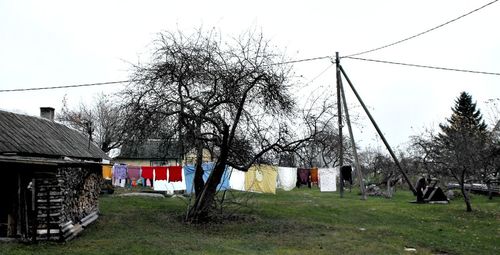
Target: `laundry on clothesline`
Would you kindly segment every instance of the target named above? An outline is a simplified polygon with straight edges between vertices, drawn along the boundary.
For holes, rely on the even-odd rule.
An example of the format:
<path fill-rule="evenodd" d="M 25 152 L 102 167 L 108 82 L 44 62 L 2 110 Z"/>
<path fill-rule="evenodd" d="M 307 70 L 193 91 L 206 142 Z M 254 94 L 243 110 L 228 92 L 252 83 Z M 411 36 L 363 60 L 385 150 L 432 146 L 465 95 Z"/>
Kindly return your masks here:
<path fill-rule="evenodd" d="M 297 168 L 287 167 L 278 167 L 277 188 L 280 188 L 286 191 L 289 191 L 296 187 L 297 179 Z"/>
<path fill-rule="evenodd" d="M 271 193 L 275 194 L 277 188 L 289 191 L 296 187 L 306 185 L 317 184 L 322 192 L 336 191 L 338 177 L 340 170 L 339 168 L 305 168 L 283 167 L 268 165 L 259 165 L 257 164 L 250 167 L 247 172 L 242 171 L 226 166 L 220 183 L 217 187 L 217 191 L 231 189 L 235 190 L 262 193 Z M 102 166 L 103 177 L 111 178 L 113 185 L 123 187 L 141 185 L 148 186 L 158 191 L 165 191 L 172 193 L 177 190 L 184 190 L 188 194 L 194 193 L 193 181 L 196 169 L 194 165 L 178 166 L 135 166 L 123 164 L 115 164 L 112 166 Z M 207 162 L 202 164 L 203 177 L 205 183 L 212 173 L 215 166 L 215 162 Z M 351 169 L 347 168 L 343 168 L 343 173 L 347 180 L 352 180 Z"/>
<path fill-rule="evenodd" d="M 332 192 L 336 191 L 336 182 L 339 172 L 338 168 L 320 168 L 318 169 L 319 179 L 319 183 L 320 191 L 323 192 Z"/>
<path fill-rule="evenodd" d="M 269 193 L 276 194 L 276 183 L 277 179 L 278 171 L 276 166 L 266 165 L 254 165 L 249 168 L 245 175 L 245 190 L 247 191 L 261 193 Z"/>
<path fill-rule="evenodd" d="M 197 168 L 193 165 L 187 165 L 183 167 L 184 171 L 186 187 L 186 193 L 189 194 L 194 193 L 194 189 L 193 182 L 196 169 Z M 226 165 L 221 181 L 217 187 L 217 191 L 225 190 L 229 189 L 229 177 L 230 173 Z M 203 181 L 205 182 L 207 181 L 215 166 L 215 162 L 207 162 L 202 164 L 203 174 Z"/>

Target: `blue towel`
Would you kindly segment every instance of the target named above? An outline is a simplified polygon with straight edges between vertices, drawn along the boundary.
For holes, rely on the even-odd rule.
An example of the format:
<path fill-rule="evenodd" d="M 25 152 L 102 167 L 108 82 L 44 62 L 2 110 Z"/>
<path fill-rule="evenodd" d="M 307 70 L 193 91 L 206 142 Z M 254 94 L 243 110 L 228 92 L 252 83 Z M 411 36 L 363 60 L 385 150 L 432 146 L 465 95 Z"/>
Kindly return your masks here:
<path fill-rule="evenodd" d="M 194 165 L 187 165 L 183 167 L 185 177 L 186 187 L 186 194 L 190 194 L 194 192 L 194 188 L 193 183 L 195 171 L 196 169 Z M 217 187 L 218 192 L 219 191 L 221 190 L 225 190 L 229 189 L 229 170 L 228 172 L 227 167 L 226 165 L 221 181 Z M 202 164 L 202 168 L 204 172 L 203 177 L 204 182 L 206 182 L 211 173 L 215 166 L 215 162 L 208 162 Z"/>

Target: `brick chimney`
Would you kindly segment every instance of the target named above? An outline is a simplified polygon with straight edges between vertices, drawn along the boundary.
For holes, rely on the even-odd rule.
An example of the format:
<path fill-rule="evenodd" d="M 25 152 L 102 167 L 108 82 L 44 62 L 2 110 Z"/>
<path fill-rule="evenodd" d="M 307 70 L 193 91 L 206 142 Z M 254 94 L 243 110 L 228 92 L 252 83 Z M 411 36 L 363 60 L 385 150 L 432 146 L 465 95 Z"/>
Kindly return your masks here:
<path fill-rule="evenodd" d="M 40 117 L 53 121 L 54 119 L 54 113 L 55 109 L 51 107 L 40 107 Z"/>

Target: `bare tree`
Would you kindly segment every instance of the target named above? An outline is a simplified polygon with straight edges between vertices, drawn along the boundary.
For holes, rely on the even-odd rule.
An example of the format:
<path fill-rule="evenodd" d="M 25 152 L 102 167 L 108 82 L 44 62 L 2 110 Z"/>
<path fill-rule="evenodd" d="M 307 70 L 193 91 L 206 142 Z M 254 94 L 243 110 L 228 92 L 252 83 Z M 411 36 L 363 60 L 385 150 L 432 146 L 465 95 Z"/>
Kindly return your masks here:
<path fill-rule="evenodd" d="M 384 194 L 388 197 L 392 197 L 391 196 L 397 186 L 407 187 L 404 178 L 402 174 L 390 156 L 385 153 L 379 148 L 373 148 L 367 147 L 360 154 L 361 167 L 364 175 L 370 184 L 374 184 L 378 186 L 385 186 L 388 191 Z M 416 176 L 429 173 L 423 168 L 420 156 L 421 151 L 412 148 L 407 149 L 412 153 L 407 153 L 399 149 L 398 157 L 402 166 L 405 171 L 404 173 L 411 178 L 415 179 Z"/>
<path fill-rule="evenodd" d="M 89 136 L 91 140 L 97 143 L 102 150 L 106 153 L 113 149 L 118 148 L 123 144 L 124 139 L 123 120 L 123 116 L 119 105 L 114 103 L 110 97 L 103 94 L 100 94 L 95 97 L 94 103 L 88 104 L 81 103 L 78 107 L 73 109 L 69 107 L 66 98 L 63 99 L 63 105 L 62 112 L 57 115 L 57 120 Z"/>
<path fill-rule="evenodd" d="M 333 125 L 336 125 L 333 118 L 325 122 L 315 119 L 314 116 L 310 121 L 319 127 L 317 132 L 313 138 L 307 142 L 296 151 L 298 165 L 304 167 L 334 167 L 339 166 L 339 148 L 338 129 Z M 345 149 L 344 158 L 346 165 L 353 161 L 351 150 L 350 151 L 351 144 L 348 137 L 344 137 L 343 145 Z"/>
<path fill-rule="evenodd" d="M 492 193 L 491 188 L 492 184 L 498 185 L 500 180 L 500 98 L 494 98 L 486 101 L 488 107 L 487 114 L 490 123 L 492 128 L 491 130 L 489 143 L 487 145 L 485 167 L 484 166 L 485 171 L 483 175 L 483 179 L 486 183 L 490 192 L 489 198 L 492 199 Z"/>
<path fill-rule="evenodd" d="M 489 125 L 493 127 L 493 132 L 498 132 L 494 135 L 499 135 L 500 133 L 500 98 L 493 98 L 485 101 L 486 105 L 486 119 Z"/>
<path fill-rule="evenodd" d="M 317 133 L 317 126 L 313 124 L 304 125 L 299 135 L 297 129 L 297 119 L 304 119 L 294 113 L 295 103 L 289 91 L 291 84 L 291 65 L 283 63 L 286 59 L 271 46 L 260 34 L 248 32 L 229 42 L 222 42 L 221 36 L 212 31 L 205 32 L 200 30 L 190 35 L 166 32 L 159 35 L 151 63 L 136 66 L 132 77 L 134 81 L 123 93 L 125 100 L 129 123 L 145 134 L 159 128 L 158 123 L 169 123 L 169 127 L 177 131 L 181 141 L 188 143 L 195 148 L 198 154 L 194 180 L 195 198 L 187 217 L 188 221 L 197 222 L 209 220 L 214 207 L 214 201 L 217 186 L 220 182 L 226 165 L 245 171 L 254 163 L 265 161 L 268 154 L 295 150 Z M 202 178 L 203 172 L 201 168 L 202 150 L 208 143 L 217 153 L 217 161 L 211 175 L 205 183 Z"/>

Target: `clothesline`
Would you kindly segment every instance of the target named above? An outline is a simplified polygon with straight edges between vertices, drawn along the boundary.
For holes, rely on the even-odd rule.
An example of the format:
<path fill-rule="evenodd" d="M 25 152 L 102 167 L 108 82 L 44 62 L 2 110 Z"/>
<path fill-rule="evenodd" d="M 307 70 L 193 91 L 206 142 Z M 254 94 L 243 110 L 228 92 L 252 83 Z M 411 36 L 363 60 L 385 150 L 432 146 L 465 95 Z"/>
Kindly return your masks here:
<path fill-rule="evenodd" d="M 339 174 L 339 168 L 306 168 L 282 167 L 260 164 L 251 167 L 245 172 L 226 166 L 220 183 L 217 188 L 218 191 L 231 189 L 250 192 L 265 193 L 271 193 L 275 194 L 277 188 L 287 191 L 306 185 L 310 188 L 312 184 L 318 186 L 322 192 L 329 191 L 336 191 L 336 185 Z M 193 186 L 194 174 L 196 169 L 194 165 L 176 166 L 138 166 L 122 164 L 115 164 L 113 167 L 109 166 L 103 166 L 103 177 L 112 180 L 113 185 L 122 187 L 129 186 L 127 187 L 140 185 L 152 188 L 157 191 L 165 191 L 173 193 L 175 191 L 182 191 L 190 195 L 193 191 Z M 206 183 L 215 166 L 215 162 L 207 162 L 202 164 L 202 168 L 204 172 L 203 179 Z"/>

